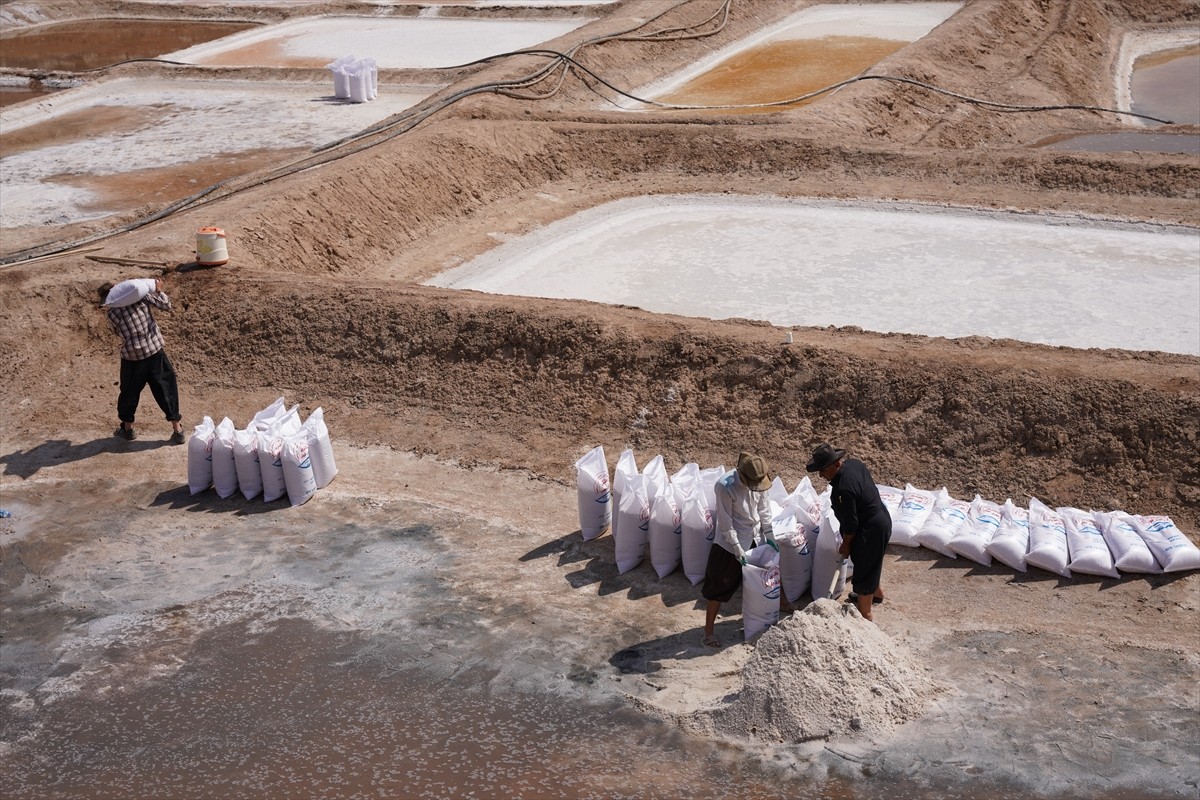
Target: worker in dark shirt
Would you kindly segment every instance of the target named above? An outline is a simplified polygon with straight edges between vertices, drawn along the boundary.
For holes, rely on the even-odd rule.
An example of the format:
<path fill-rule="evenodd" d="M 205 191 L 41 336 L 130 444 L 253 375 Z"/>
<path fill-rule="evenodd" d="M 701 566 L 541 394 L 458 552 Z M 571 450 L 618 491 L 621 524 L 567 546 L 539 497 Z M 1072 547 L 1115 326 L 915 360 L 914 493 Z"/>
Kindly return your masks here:
<path fill-rule="evenodd" d="M 892 519 L 882 501 L 874 479 L 865 465 L 857 459 L 847 458 L 846 451 L 824 443 L 813 451 L 807 470 L 818 474 L 831 483 L 831 508 L 839 522 L 842 541 L 839 551 L 841 555 L 852 559 L 854 567 L 851 598 L 864 618 L 873 622 L 872 606 L 883 602 L 885 596 L 880 585 L 884 554 L 891 537 Z"/>

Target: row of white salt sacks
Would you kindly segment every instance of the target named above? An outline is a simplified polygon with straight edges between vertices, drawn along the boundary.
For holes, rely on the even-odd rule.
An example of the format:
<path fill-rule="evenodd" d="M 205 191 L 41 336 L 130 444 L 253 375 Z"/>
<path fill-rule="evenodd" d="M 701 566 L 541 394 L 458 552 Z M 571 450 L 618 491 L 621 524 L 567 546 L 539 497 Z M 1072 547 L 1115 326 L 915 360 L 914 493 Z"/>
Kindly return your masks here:
<path fill-rule="evenodd" d="M 995 559 L 1023 573 L 1029 564 L 1068 578 L 1075 572 L 1116 578 L 1122 573 L 1151 573 L 1186 571 L 1200 568 L 1200 549 L 1183 534 L 1169 517 L 1160 515 L 1133 515 L 1120 511 L 1086 511 L 1072 507 L 1050 508 L 1034 497 L 1027 507 L 1018 506 L 1008 499 L 1002 505 L 977 496 L 970 502 L 952 498 L 945 487 L 935 491 L 919 490 L 910 484 L 903 490 L 879 485 L 881 496 L 893 517 L 892 544 L 926 547 L 953 558 L 961 555 L 986 566 Z"/>
<path fill-rule="evenodd" d="M 581 534 L 585 540 L 596 538 L 607 528 L 612 528 L 618 572 L 623 574 L 639 566 L 649 549 L 651 565 L 661 580 L 681 566 L 685 575 L 694 586 L 703 579 L 715 531 L 715 483 L 728 473 L 724 465 L 703 470 L 693 461 L 668 477 L 661 454 L 654 458 L 639 473 L 633 451 L 628 449 L 619 456 L 611 488 L 603 448 L 595 447 L 575 463 Z M 836 519 L 825 513 L 807 475 L 789 496 L 778 476 L 767 494 L 772 502 L 773 524 L 781 555 L 782 588 L 791 603 L 810 591 L 815 599 L 839 596 L 845 586 L 848 564 L 837 552 L 840 541 Z"/>
<path fill-rule="evenodd" d="M 281 397 L 255 415 L 245 430 L 237 430 L 228 416 L 216 427 L 207 415 L 189 440 L 189 490 L 194 495 L 213 486 L 220 497 L 227 498 L 240 490 L 247 501 L 261 494 L 266 502 L 277 500 L 286 493 L 292 506 L 304 504 L 319 488 L 327 486 L 337 472 L 327 427 L 324 421 L 322 408 L 315 409 L 304 423 L 299 421 L 298 405 L 287 410 Z"/>
<path fill-rule="evenodd" d="M 667 475 L 662 455 L 657 456 L 646 464 L 644 471 L 638 471 L 634 451 L 626 449 L 618 459 L 614 477 L 610 483 L 607 463 L 602 446 L 597 446 L 576 461 L 577 497 L 581 536 L 590 541 L 611 528 L 618 571 L 623 574 L 637 567 L 645 558 L 647 549 L 651 550 L 651 562 L 660 578 L 672 572 L 682 563 L 686 576 L 694 584 L 702 580 L 714 529 L 715 482 L 725 471 L 723 466 L 701 471 L 696 463 L 687 464 L 672 478 Z"/>

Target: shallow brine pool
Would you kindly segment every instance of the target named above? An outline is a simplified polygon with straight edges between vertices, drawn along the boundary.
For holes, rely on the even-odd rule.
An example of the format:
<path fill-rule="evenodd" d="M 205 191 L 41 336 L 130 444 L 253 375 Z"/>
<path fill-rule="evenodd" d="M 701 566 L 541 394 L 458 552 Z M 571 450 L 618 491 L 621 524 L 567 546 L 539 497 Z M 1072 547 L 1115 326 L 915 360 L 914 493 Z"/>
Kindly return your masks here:
<path fill-rule="evenodd" d="M 808 7 L 781 22 L 736 43 L 674 75 L 633 94 L 662 103 L 683 106 L 714 106 L 774 103 L 798 98 L 858 75 L 906 45 L 922 37 L 962 7 L 960 3 L 934 2 L 930 3 L 820 5 Z M 651 109 L 647 105 L 630 100 L 623 104 L 626 108 Z M 774 108 L 794 107 L 802 102 Z"/>
<path fill-rule="evenodd" d="M 430 69 L 457 66 L 479 59 L 534 46 L 557 38 L 588 23 L 591 19 L 477 19 L 428 17 L 388 19 L 321 16 L 294 20 L 228 37 L 220 41 L 189 48 L 169 55 L 171 59 L 204 65 L 320 68 L 341 57 L 348 55 L 373 58 L 380 68 Z"/>
<path fill-rule="evenodd" d="M 1116 348 L 1200 354 L 1200 230 L 1086 222 L 1072 219 L 954 211 L 936 207 L 678 196 L 624 200 L 597 207 L 505 244 L 428 282 L 432 285 L 502 294 L 578 299 L 638 306 L 650 311 L 700 317 L 761 319 L 782 326 L 858 326 L 868 330 L 952 337 L 977 335 L 1083 348 Z"/>

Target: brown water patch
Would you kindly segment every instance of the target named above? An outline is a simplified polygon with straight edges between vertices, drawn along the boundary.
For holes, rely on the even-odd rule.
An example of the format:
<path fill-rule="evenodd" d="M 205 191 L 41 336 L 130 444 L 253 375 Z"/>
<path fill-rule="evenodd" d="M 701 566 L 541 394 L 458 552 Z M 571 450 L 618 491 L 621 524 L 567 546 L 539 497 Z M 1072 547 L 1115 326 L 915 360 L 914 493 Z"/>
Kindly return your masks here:
<path fill-rule="evenodd" d="M 285 49 L 286 44 L 300 35 L 294 34 L 236 48 L 206 57 L 197 59 L 197 63 L 213 66 L 261 66 L 303 68 L 323 68 L 332 60 L 327 57 L 297 56 L 289 55 Z"/>
<path fill-rule="evenodd" d="M 58 115 L 47 121 L 23 127 L 0 135 L 0 156 L 5 157 L 54 145 L 61 145 L 118 132 L 132 132 L 150 128 L 181 109 L 172 105 L 163 104 L 150 106 L 114 106 L 98 105 Z"/>
<path fill-rule="evenodd" d="M 905 46 L 907 42 L 870 37 L 830 36 L 818 39 L 792 40 L 765 43 L 736 54 L 708 71 L 658 99 L 663 102 L 685 105 L 735 105 L 776 102 L 804 95 L 859 74 Z M 795 108 L 813 100 L 778 107 Z M 762 109 L 743 109 L 752 113 Z"/>
<path fill-rule="evenodd" d="M 188 197 L 217 183 L 262 169 L 281 165 L 311 152 L 307 147 L 282 149 L 265 149 L 206 157 L 186 164 L 132 170 L 113 175 L 94 175 L 66 174 L 50 177 L 49 181 L 90 191 L 97 196 L 93 202 L 79 204 L 82 210 L 119 212 L 132 209 L 146 203 L 167 204 Z"/>
<path fill-rule="evenodd" d="M 12 68 L 70 71 L 91 70 L 132 59 L 157 57 L 255 27 L 259 23 L 172 20 L 120 19 L 93 19 L 59 23 L 7 33 L 0 37 L 0 66 Z"/>
<path fill-rule="evenodd" d="M 1131 84 L 1132 108 L 1135 112 L 1181 124 L 1200 124 L 1200 44 L 1160 51 L 1138 58 L 1135 62 Z"/>
<path fill-rule="evenodd" d="M 10 106 L 28 100 L 45 97 L 54 92 L 60 90 L 47 88 L 0 88 L 0 108 Z"/>

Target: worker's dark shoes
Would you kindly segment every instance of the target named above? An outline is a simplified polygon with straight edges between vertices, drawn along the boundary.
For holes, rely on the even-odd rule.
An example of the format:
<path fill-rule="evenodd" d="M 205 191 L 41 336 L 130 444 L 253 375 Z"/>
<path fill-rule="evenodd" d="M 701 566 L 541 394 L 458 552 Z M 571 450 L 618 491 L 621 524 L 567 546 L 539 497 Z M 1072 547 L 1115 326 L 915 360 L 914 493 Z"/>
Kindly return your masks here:
<path fill-rule="evenodd" d="M 181 445 L 185 443 L 185 435 L 183 431 L 175 431 L 171 436 L 169 440 L 171 444 L 176 445 Z"/>
<path fill-rule="evenodd" d="M 116 428 L 115 435 L 119 438 L 131 441 L 135 439 L 136 437 L 135 431 L 131 428 L 127 428 L 123 425 Z"/>

